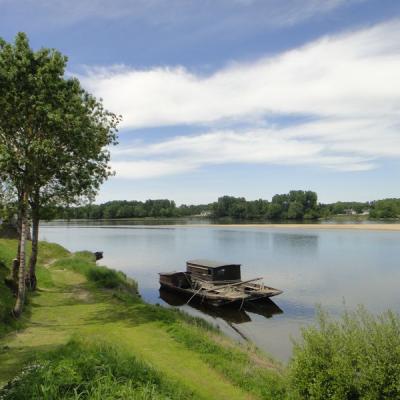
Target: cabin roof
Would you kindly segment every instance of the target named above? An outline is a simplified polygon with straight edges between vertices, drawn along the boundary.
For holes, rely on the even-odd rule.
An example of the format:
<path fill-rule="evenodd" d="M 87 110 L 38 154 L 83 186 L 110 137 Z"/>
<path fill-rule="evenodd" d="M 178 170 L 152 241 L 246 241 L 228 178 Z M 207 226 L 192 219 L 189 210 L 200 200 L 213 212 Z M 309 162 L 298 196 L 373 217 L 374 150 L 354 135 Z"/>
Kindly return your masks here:
<path fill-rule="evenodd" d="M 240 266 L 240 264 L 237 264 L 227 263 L 204 259 L 196 259 L 194 260 L 188 260 L 187 263 L 188 264 L 205 267 L 210 268 L 216 268 L 234 266 Z"/>
<path fill-rule="evenodd" d="M 178 271 L 174 271 L 170 272 L 160 272 L 159 275 L 172 276 L 174 275 L 185 274 L 184 272 Z"/>

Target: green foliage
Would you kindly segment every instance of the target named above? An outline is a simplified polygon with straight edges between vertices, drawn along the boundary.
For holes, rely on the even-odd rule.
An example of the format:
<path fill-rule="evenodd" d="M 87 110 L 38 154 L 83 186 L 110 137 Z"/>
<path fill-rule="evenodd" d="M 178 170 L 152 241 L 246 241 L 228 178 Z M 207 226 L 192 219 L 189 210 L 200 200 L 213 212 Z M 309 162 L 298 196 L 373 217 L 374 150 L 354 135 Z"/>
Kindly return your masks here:
<path fill-rule="evenodd" d="M 244 198 L 237 198 L 230 196 L 224 196 L 219 198 L 217 202 L 213 204 L 212 208 L 214 217 L 219 218 L 229 217 L 235 219 L 250 219 L 289 220 L 315 219 L 319 217 L 317 205 L 317 193 L 310 191 L 302 191 L 290 191 L 289 194 L 280 194 L 273 197 L 271 202 L 261 199 L 253 201 L 248 201 Z"/>
<path fill-rule="evenodd" d="M 385 199 L 383 200 L 379 200 L 372 203 L 371 208 L 370 214 L 370 218 L 386 219 L 393 218 L 400 218 L 400 199 Z"/>
<path fill-rule="evenodd" d="M 18 238 L 18 234 L 17 227 L 13 224 L 9 223 L 5 222 L 7 223 L 1 223 L 0 226 L 0 238 L 3 238 L 14 239 Z"/>
<path fill-rule="evenodd" d="M 50 243 L 45 241 L 41 241 L 40 243 L 39 241 L 39 257 L 38 261 L 42 263 L 52 262 L 53 261 L 60 258 L 68 256 L 70 252 L 60 245 L 55 243 Z"/>
<path fill-rule="evenodd" d="M 93 254 L 89 252 L 77 252 L 70 256 L 59 259 L 54 265 L 56 267 L 60 267 L 70 269 L 76 272 L 83 274 L 89 281 L 94 283 L 98 287 L 109 289 L 114 289 L 124 291 L 134 295 L 137 295 L 137 283 L 133 280 L 127 277 L 124 273 L 105 267 L 96 265 Z"/>
<path fill-rule="evenodd" d="M 206 212 L 211 212 L 211 216 L 218 219 L 249 220 L 314 220 L 320 218 L 328 218 L 339 215 L 360 215 L 370 210 L 370 218 L 398 218 L 400 214 L 400 199 L 389 199 L 370 202 L 337 202 L 329 204 L 317 204 L 317 193 L 310 191 L 291 191 L 287 194 L 274 195 L 271 202 L 262 199 L 249 201 L 242 197 L 224 196 L 220 197 L 217 202 L 203 205 L 182 205 L 178 207 L 170 200 L 148 200 L 144 202 L 136 201 L 113 201 L 98 205 L 93 204 L 71 208 L 62 208 L 54 209 L 52 214 L 48 214 L 48 218 L 80 219 L 149 218 L 183 217 L 197 215 Z"/>
<path fill-rule="evenodd" d="M 9 325 L 12 321 L 11 315 L 11 311 L 15 301 L 13 294 L 9 287 L 6 284 L 6 280 L 9 274 L 9 270 L 0 259 L 0 337 L 8 331 Z"/>
<path fill-rule="evenodd" d="M 234 348 L 230 346 L 225 347 L 215 342 L 207 333 L 208 327 L 200 327 L 193 321 L 189 321 L 189 324 L 179 323 L 177 322 L 169 327 L 169 331 L 173 338 L 183 344 L 190 349 L 201 355 L 202 359 L 225 376 L 232 382 L 243 390 L 250 392 L 263 399 L 285 399 L 287 394 L 285 377 L 277 371 L 275 364 L 273 368 L 267 368 L 273 365 L 266 366 L 263 358 L 258 358 L 256 354 L 251 352 L 250 350 L 244 351 L 237 347 Z"/>
<path fill-rule="evenodd" d="M 110 174 L 108 163 L 110 156 L 108 146 L 116 143 L 117 126 L 120 118 L 104 109 L 103 105 L 83 89 L 76 78 L 65 78 L 67 58 L 56 50 L 43 48 L 37 51 L 31 49 L 26 34 L 18 33 L 13 44 L 0 39 L 0 149 L 0 164 L 3 175 L 17 191 L 37 192 L 42 198 L 54 195 L 68 199 L 87 194 L 91 194 Z"/>
<path fill-rule="evenodd" d="M 22 370 L 0 393 L 0 400 L 35 400 L 100 399 L 104 400 L 119 399 L 190 399 L 195 398 L 193 394 L 182 386 L 168 380 L 148 365 L 115 346 L 104 343 L 91 344 L 74 340 L 33 362 Z"/>
<path fill-rule="evenodd" d="M 11 315 L 11 312 L 15 302 L 15 299 L 12 291 L 6 283 L 7 280 L 10 276 L 10 269 L 8 268 L 11 264 L 13 258 L 14 258 L 16 250 L 16 241 L 5 239 L 1 239 L 0 242 L 0 337 L 10 330 L 13 326 L 13 319 Z"/>
<path fill-rule="evenodd" d="M 25 229 L 29 204 L 31 211 L 33 232 L 32 255 L 28 272 L 29 286 L 34 289 L 36 284 L 35 269 L 37 254 L 37 243 L 40 217 L 50 213 L 42 207 L 78 202 L 81 197 L 92 198 L 100 186 L 112 173 L 108 164 L 110 159 L 109 146 L 117 144 L 117 126 L 121 118 L 103 108 L 103 104 L 83 89 L 77 79 L 65 77 L 67 58 L 54 49 L 42 49 L 35 51 L 31 48 L 26 34 L 19 31 L 13 44 L 0 39 L 0 187 L 10 187 L 16 196 L 22 233 Z M 22 311 L 25 295 L 24 279 L 19 281 L 17 299 L 14 314 L 19 316 Z M 22 245 L 20 267 L 23 277 L 26 261 Z"/>
<path fill-rule="evenodd" d="M 6 239 L 0 239 L 0 261 L 2 261 L 5 266 L 11 266 L 12 260 L 14 259 L 17 249 L 17 242 L 16 240 Z"/>
<path fill-rule="evenodd" d="M 157 218 L 180 217 L 196 215 L 208 210 L 209 206 L 199 205 L 190 205 L 192 206 L 182 205 L 177 207 L 174 201 L 161 199 L 159 200 L 148 200 L 144 202 L 138 201 L 111 201 L 100 205 L 92 204 L 71 208 L 59 208 L 54 215 L 59 218 L 70 219 L 108 219 L 131 218 L 142 218 L 144 217 Z"/>
<path fill-rule="evenodd" d="M 295 343 L 294 356 L 290 366 L 292 387 L 300 399 L 322 399 L 326 400 L 359 399 L 371 400 L 380 399 L 400 399 L 400 316 L 391 312 L 387 312 L 375 317 L 361 307 L 356 312 L 345 312 L 340 320 L 335 320 L 320 309 L 317 317 L 318 325 L 314 327 L 308 327 L 303 330 L 303 343 Z"/>
<path fill-rule="evenodd" d="M 88 276 L 96 267 L 92 253 L 82 252 L 72 255 L 59 246 L 43 242 L 41 265 L 38 270 L 39 285 L 52 290 L 41 290 L 31 298 L 32 321 L 27 320 L 28 330 L 17 336 L 12 336 L 0 342 L 0 385 L 9 381 L 18 374 L 17 379 L 2 394 L 8 398 L 72 399 L 83 398 L 99 399 L 218 398 L 221 392 L 224 398 L 252 398 L 250 393 L 263 393 L 266 399 L 268 393 L 280 393 L 283 382 L 274 364 L 254 351 L 250 353 L 247 348 L 241 347 L 219 334 L 217 329 L 201 319 L 189 316 L 181 311 L 144 303 L 122 289 L 98 290 L 99 283 L 87 282 L 82 275 Z M 123 374 L 117 367 L 127 365 L 137 372 L 135 361 L 138 354 L 174 383 L 174 388 L 169 392 L 170 383 L 159 375 L 162 383 L 158 384 L 146 375 L 142 386 L 139 371 L 132 380 L 138 384 L 132 388 L 130 377 Z M 62 343 L 66 343 L 71 334 L 94 341 L 99 337 L 119 348 L 114 359 L 107 356 L 109 346 L 103 345 L 88 349 L 85 343 L 78 343 L 80 347 L 76 351 L 70 345 L 60 348 L 51 355 L 38 358 L 38 354 L 54 349 Z M 17 373 L 28 360 L 37 360 L 23 373 Z M 8 241 L 9 246 L 15 246 L 16 241 Z"/>
<path fill-rule="evenodd" d="M 328 204 L 319 204 L 319 213 L 322 218 L 329 218 L 333 216 L 348 215 L 360 215 L 364 213 L 369 211 L 372 203 L 366 202 L 345 202 L 339 201 L 334 203 Z"/>
<path fill-rule="evenodd" d="M 88 277 L 89 281 L 93 281 L 101 287 L 112 289 L 119 288 L 125 284 L 126 280 L 126 275 L 119 271 L 112 270 L 105 267 L 97 266 L 99 267 L 88 269 Z"/>

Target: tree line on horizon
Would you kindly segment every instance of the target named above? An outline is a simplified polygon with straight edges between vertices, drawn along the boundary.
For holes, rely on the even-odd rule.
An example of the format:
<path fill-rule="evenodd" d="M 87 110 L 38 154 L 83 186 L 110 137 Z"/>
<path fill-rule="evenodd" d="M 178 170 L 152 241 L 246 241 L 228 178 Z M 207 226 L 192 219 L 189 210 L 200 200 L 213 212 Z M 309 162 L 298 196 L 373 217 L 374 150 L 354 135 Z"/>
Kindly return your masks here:
<path fill-rule="evenodd" d="M 243 197 L 223 196 L 213 203 L 198 205 L 184 205 L 177 206 L 174 201 L 165 199 L 140 201 L 117 200 L 99 204 L 89 204 L 77 207 L 63 207 L 53 210 L 51 217 L 61 219 L 108 219 L 131 218 L 176 218 L 194 216 L 201 216 L 220 219 L 228 218 L 238 220 L 312 220 L 340 215 L 357 215 L 368 214 L 370 218 L 385 219 L 396 218 L 400 217 L 400 199 L 387 199 L 368 202 L 338 202 L 327 204 L 318 203 L 317 193 L 311 191 L 293 190 L 286 194 L 276 194 L 270 201 L 261 199 L 257 200 L 247 200 Z"/>

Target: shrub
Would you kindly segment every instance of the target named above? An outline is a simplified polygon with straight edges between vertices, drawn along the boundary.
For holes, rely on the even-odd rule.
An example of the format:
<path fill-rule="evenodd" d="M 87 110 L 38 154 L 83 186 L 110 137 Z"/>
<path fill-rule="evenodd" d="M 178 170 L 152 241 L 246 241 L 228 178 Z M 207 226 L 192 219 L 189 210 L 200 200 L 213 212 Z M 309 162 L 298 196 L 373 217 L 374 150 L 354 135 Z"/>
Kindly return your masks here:
<path fill-rule="evenodd" d="M 11 289 L 7 285 L 7 278 L 9 274 L 9 270 L 0 259 L 0 337 L 9 330 L 11 321 L 11 313 L 15 300 Z"/>
<path fill-rule="evenodd" d="M 355 312 L 345 312 L 339 320 L 335 320 L 320 309 L 317 318 L 317 326 L 305 328 L 302 333 L 303 339 L 302 343 L 295 343 L 294 350 L 294 355 L 290 365 L 291 384 L 296 394 L 303 399 L 371 399 L 400 399 L 400 316 L 389 311 L 377 316 L 373 316 L 360 306 Z"/>
<path fill-rule="evenodd" d="M 88 270 L 87 276 L 90 281 L 97 283 L 101 287 L 113 289 L 123 287 L 126 282 L 126 276 L 121 272 L 110 269 L 106 267 L 98 266 L 92 268 Z"/>
<path fill-rule="evenodd" d="M 71 399 L 100 399 L 104 400 L 113 399 L 193 399 L 193 394 L 187 390 L 166 379 L 162 375 L 146 364 L 116 347 L 104 343 L 92 344 L 74 340 L 66 345 L 26 366 L 19 374 L 0 391 L 0 400 L 25 400 L 44 399 L 48 400 Z"/>
<path fill-rule="evenodd" d="M 89 252 L 77 252 L 70 256 L 58 260 L 54 265 L 57 267 L 67 268 L 85 275 L 88 281 L 92 282 L 99 287 L 109 289 L 116 289 L 124 291 L 134 295 L 137 295 L 137 283 L 133 280 L 127 277 L 124 273 L 102 266 L 96 265 L 93 254 Z"/>

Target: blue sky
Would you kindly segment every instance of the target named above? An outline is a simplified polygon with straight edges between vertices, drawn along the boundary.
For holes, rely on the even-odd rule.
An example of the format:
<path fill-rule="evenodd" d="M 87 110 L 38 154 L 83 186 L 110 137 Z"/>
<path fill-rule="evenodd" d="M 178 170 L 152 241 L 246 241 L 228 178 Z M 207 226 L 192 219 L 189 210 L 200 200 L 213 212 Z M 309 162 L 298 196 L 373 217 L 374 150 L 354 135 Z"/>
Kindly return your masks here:
<path fill-rule="evenodd" d="M 68 73 L 78 76 L 84 86 L 98 97 L 102 97 L 107 108 L 123 116 L 119 145 L 112 149 L 112 164 L 117 174 L 102 187 L 97 200 L 171 198 L 180 203 L 209 202 L 226 193 L 251 199 L 264 198 L 293 189 L 310 189 L 318 192 L 320 201 L 365 200 L 388 197 L 399 197 L 400 133 L 400 2 L 395 0 L 212 0 L 79 0 L 0 0 L 0 36 L 11 42 L 18 31 L 28 32 L 33 48 L 55 47 L 69 57 Z"/>

